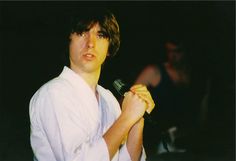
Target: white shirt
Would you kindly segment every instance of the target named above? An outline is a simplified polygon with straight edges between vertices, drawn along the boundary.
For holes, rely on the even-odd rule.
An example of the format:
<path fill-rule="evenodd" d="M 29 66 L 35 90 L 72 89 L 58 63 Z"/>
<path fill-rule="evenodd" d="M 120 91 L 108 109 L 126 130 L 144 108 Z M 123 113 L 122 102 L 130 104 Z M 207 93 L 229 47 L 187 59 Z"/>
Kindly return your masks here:
<path fill-rule="evenodd" d="M 55 78 L 44 85 L 35 93 L 30 102 L 30 109 L 31 133 L 30 137 L 31 141 L 31 145 L 35 156 L 35 160 L 44 161 L 109 161 L 109 154 L 106 143 L 102 136 L 114 122 L 121 113 L 119 103 L 109 90 L 105 89 L 99 85 L 97 85 L 97 91 L 99 95 L 99 101 L 97 101 L 96 97 L 86 82 L 77 74 L 67 67 L 65 67 L 59 77 Z M 122 145 L 113 158 L 112 161 L 131 161 L 130 156 L 127 150 L 126 144 Z M 143 151 L 141 160 L 144 161 L 146 156 L 144 150 Z"/>

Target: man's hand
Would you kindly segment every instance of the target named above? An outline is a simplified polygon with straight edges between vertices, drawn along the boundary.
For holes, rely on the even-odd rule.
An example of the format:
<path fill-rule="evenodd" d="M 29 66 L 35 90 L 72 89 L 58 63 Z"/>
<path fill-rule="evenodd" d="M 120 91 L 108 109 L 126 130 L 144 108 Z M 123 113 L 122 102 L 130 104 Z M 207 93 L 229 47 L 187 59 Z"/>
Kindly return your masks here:
<path fill-rule="evenodd" d="M 153 100 L 151 95 L 149 91 L 148 91 L 146 86 L 141 84 L 138 84 L 133 86 L 129 89 L 134 93 L 137 94 L 142 100 L 146 102 L 147 105 L 146 112 L 150 114 L 153 109 L 154 109 L 155 105 L 154 100 Z"/>
<path fill-rule="evenodd" d="M 155 105 L 150 93 L 147 89 L 146 86 L 139 84 L 140 85 L 135 85 L 130 88 L 130 91 L 125 93 L 125 96 L 122 105 L 122 113 L 133 123 L 137 122 L 140 118 L 142 118 L 145 112 L 145 111 L 150 114 L 153 109 Z"/>

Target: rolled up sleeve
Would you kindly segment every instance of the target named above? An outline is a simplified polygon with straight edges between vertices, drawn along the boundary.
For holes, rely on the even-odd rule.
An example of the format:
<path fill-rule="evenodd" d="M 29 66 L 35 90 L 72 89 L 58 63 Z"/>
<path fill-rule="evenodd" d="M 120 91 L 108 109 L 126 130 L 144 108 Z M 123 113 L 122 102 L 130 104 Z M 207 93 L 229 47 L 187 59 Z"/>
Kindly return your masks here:
<path fill-rule="evenodd" d="M 75 158 L 74 156 L 73 161 L 79 161 L 77 160 L 86 161 L 109 161 L 109 153 L 105 142 L 103 138 L 100 138 L 100 139 L 92 143 L 84 143 L 76 149 Z"/>
<path fill-rule="evenodd" d="M 119 161 L 132 161 L 126 145 L 126 144 L 127 143 L 123 144 L 121 148 L 120 147 L 119 157 Z M 144 148 L 142 148 L 142 152 L 141 156 L 140 161 L 145 161 L 146 159 L 146 154 Z"/>

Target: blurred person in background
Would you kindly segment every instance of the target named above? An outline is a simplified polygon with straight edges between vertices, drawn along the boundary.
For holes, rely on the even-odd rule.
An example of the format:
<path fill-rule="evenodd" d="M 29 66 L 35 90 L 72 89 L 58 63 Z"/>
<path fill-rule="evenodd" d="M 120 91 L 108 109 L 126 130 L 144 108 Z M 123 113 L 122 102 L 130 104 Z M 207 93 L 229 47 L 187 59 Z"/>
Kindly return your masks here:
<path fill-rule="evenodd" d="M 165 56 L 165 61 L 161 62 L 157 61 L 157 63 L 149 64 L 140 72 L 135 81 L 135 84 L 143 84 L 147 86 L 150 91 L 153 98 L 157 107 L 153 111 L 151 114 L 151 121 L 145 125 L 144 132 L 144 144 L 146 148 L 147 154 L 151 156 L 162 153 L 167 151 L 163 146 L 162 141 L 166 142 L 168 150 L 171 152 L 185 152 L 185 147 L 181 143 L 177 149 L 177 140 L 181 140 L 181 138 L 185 138 L 185 135 L 187 135 L 189 130 L 195 125 L 196 121 L 196 115 L 193 103 L 194 103 L 191 91 L 191 68 L 190 64 L 186 58 L 186 52 L 183 43 L 177 40 L 170 39 L 164 42 L 163 48 L 164 48 L 163 52 Z"/>

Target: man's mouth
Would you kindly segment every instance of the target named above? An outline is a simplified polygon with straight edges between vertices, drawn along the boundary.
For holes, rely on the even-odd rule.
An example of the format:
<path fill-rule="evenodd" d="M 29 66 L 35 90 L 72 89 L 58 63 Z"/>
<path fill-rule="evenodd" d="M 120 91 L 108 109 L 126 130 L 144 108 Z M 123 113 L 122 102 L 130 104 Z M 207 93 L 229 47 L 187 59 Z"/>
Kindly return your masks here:
<path fill-rule="evenodd" d="M 93 60 L 95 57 L 95 55 L 90 53 L 87 53 L 82 56 L 87 60 Z"/>

